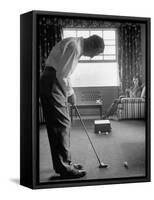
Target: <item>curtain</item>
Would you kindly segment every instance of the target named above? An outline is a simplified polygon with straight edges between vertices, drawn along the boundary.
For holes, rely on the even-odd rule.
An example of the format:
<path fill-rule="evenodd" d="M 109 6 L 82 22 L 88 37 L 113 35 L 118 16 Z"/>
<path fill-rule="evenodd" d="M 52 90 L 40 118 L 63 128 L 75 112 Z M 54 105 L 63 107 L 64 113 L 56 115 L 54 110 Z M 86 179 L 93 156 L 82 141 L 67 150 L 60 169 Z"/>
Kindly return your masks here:
<path fill-rule="evenodd" d="M 101 19 L 94 20 L 94 19 L 77 18 L 63 18 L 65 19 L 61 19 L 61 23 L 64 28 L 118 28 L 120 25 L 120 23 L 118 22 L 109 21 L 105 21 Z"/>
<path fill-rule="evenodd" d="M 38 22 L 38 32 L 39 52 L 39 64 L 40 72 L 42 72 L 45 66 L 45 62 L 50 52 L 53 47 L 58 42 L 62 39 L 62 29 L 61 24 L 60 24 L 58 19 L 53 17 L 52 18 L 46 17 L 39 17 Z"/>
<path fill-rule="evenodd" d="M 124 93 L 126 88 L 130 88 L 132 86 L 132 82 L 133 76 L 142 76 L 142 64 L 141 59 L 142 55 L 141 54 L 141 28 L 140 24 L 132 24 L 128 23 L 130 24 L 121 24 L 121 26 L 119 28 L 119 46 L 118 44 L 119 49 L 118 54 L 119 70 L 119 74 L 121 85 L 121 92 Z"/>

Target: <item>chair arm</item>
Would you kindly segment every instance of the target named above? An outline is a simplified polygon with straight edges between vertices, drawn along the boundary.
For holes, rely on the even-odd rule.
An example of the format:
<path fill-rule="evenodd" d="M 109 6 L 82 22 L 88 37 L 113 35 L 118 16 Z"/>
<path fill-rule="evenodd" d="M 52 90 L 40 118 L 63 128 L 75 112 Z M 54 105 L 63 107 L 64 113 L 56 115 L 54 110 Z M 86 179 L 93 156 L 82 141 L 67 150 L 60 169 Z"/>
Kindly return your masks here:
<path fill-rule="evenodd" d="M 117 113 L 118 119 L 144 119 L 145 115 L 145 98 L 123 98 L 122 100 L 121 98 L 121 102 L 118 105 Z"/>
<path fill-rule="evenodd" d="M 145 98 L 122 98 L 121 101 L 121 103 L 140 103 L 145 102 Z"/>

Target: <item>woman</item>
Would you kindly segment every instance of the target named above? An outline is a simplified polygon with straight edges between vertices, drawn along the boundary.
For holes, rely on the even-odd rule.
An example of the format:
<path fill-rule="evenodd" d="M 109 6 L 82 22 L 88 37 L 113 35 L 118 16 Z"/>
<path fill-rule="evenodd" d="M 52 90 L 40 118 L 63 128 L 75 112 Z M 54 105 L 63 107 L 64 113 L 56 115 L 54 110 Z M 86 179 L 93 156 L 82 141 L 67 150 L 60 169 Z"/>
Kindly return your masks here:
<path fill-rule="evenodd" d="M 114 114 L 117 110 L 118 105 L 121 101 L 122 98 L 130 97 L 131 98 L 137 98 L 141 97 L 142 87 L 142 83 L 140 77 L 136 76 L 137 77 L 133 77 L 133 87 L 129 88 L 131 89 L 126 89 L 125 92 L 126 92 L 125 96 L 120 96 L 119 99 L 115 99 L 113 103 L 111 105 L 107 111 L 105 116 L 102 118 L 105 119 L 109 117 L 114 115 Z"/>

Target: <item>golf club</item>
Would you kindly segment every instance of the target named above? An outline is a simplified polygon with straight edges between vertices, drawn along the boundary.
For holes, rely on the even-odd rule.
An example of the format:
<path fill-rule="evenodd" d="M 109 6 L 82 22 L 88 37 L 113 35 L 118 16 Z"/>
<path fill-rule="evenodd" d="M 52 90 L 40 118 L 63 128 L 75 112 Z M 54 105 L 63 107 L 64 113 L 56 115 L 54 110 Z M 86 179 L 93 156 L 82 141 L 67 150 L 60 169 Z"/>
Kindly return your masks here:
<path fill-rule="evenodd" d="M 89 140 L 94 152 L 99 163 L 99 168 L 107 168 L 108 166 L 109 165 L 102 163 L 104 162 L 101 162 L 95 149 L 89 135 L 84 123 L 81 117 L 77 107 L 75 104 L 74 107 L 79 117 L 80 121 L 82 125 Z"/>

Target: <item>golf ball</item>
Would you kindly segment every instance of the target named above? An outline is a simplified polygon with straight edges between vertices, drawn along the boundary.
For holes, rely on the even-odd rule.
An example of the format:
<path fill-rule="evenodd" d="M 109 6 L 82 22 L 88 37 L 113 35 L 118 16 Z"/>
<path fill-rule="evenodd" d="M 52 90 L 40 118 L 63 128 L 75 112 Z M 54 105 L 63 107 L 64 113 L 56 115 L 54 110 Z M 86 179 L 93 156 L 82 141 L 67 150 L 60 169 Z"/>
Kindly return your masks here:
<path fill-rule="evenodd" d="M 123 161 L 125 162 L 123 163 L 125 168 L 128 168 L 128 162 L 127 161 Z"/>

